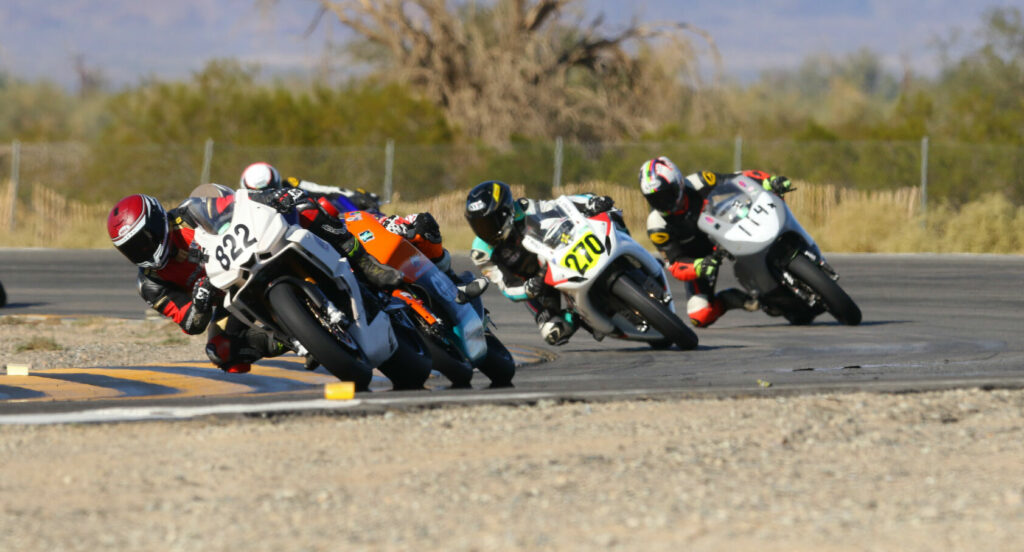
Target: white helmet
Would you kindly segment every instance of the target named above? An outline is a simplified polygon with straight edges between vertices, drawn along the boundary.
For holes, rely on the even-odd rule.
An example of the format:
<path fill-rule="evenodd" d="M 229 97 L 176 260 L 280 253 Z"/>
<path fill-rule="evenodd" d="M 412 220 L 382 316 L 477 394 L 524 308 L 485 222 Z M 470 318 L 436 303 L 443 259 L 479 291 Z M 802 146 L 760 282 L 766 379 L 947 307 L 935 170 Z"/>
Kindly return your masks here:
<path fill-rule="evenodd" d="M 267 188 L 276 188 L 281 186 L 282 180 L 279 173 L 274 167 L 267 163 L 263 162 L 259 162 L 249 165 L 243 172 L 240 181 L 240 187 L 251 190 L 261 190 Z"/>
<path fill-rule="evenodd" d="M 672 211 L 682 197 L 683 193 L 684 179 L 681 172 L 665 155 L 645 162 L 640 169 L 639 180 L 641 190 L 651 207 L 660 212 L 666 213 Z"/>

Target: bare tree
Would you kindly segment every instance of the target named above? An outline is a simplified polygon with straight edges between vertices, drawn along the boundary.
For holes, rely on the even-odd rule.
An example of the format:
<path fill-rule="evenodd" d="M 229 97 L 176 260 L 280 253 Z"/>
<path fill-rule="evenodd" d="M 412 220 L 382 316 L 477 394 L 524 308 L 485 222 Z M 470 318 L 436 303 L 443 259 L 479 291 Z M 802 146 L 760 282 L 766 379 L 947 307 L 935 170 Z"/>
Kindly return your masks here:
<path fill-rule="evenodd" d="M 577 0 L 498 0 L 486 3 L 462 2 L 451 5 L 444 0 L 321 0 L 320 17 L 329 12 L 364 39 L 386 52 L 388 76 L 407 82 L 437 103 L 468 136 L 494 143 L 505 142 L 511 135 L 544 136 L 564 135 L 586 140 L 636 135 L 657 128 L 669 117 L 679 118 L 680 96 L 701 88 L 698 54 L 689 36 L 698 35 L 711 51 L 716 75 L 719 65 L 717 51 L 708 33 L 684 23 L 645 25 L 634 21 L 618 32 L 603 31 L 601 16 L 584 25 L 582 11 L 572 9 Z"/>

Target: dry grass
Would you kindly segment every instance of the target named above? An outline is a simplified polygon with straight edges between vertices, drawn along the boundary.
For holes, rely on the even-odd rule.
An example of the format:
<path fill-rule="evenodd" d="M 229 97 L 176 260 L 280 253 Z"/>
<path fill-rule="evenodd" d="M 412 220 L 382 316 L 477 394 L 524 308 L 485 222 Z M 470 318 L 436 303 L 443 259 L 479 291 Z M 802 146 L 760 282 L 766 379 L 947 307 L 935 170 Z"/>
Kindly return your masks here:
<path fill-rule="evenodd" d="M 1024 254 L 1024 207 L 1015 205 L 1004 197 L 995 195 L 955 208 L 939 203 L 930 203 L 927 219 L 921 218 L 919 188 L 909 188 L 881 191 L 858 191 L 834 186 L 796 182 L 797 191 L 787 195 L 787 201 L 804 226 L 826 252 L 907 252 Z M 16 230 L 0 232 L 0 246 L 72 248 L 110 248 L 104 228 L 108 207 L 104 205 L 86 205 L 66 199 L 48 189 L 34 186 L 31 206 L 20 205 L 16 215 Z M 393 202 L 385 206 L 387 211 L 402 214 L 429 211 L 437 218 L 445 237 L 445 246 L 456 251 L 468 250 L 474 237 L 463 217 L 465 191 L 457 191 L 420 201 L 403 201 L 397 193 Z M 624 212 L 627 224 L 641 243 L 651 246 L 644 237 L 648 207 L 638 189 L 597 181 L 564 186 L 566 194 L 588 192 L 611 196 Z M 10 194 L 7 188 L 0 196 L 0 229 L 7 230 Z M 523 194 L 522 186 L 512 186 L 516 196 Z"/>
<path fill-rule="evenodd" d="M 797 181 L 796 191 L 786 196 L 787 202 L 805 228 L 826 252 L 907 252 L 1024 254 L 1024 207 L 1014 205 L 1002 196 L 990 196 L 955 209 L 943 204 L 930 206 L 926 222 L 919 214 L 920 198 L 919 188 L 873 191 L 857 191 L 830 185 L 818 185 Z M 427 201 L 415 202 L 397 201 L 388 206 L 390 211 L 401 213 L 430 211 L 441 225 L 447 246 L 454 250 L 467 250 L 474 238 L 463 217 L 465 192 L 453 192 Z M 627 224 L 634 236 L 646 245 L 646 219 L 649 209 L 639 190 L 605 182 L 565 185 L 564 194 L 588 192 L 611 196 L 624 212 Z"/>
<path fill-rule="evenodd" d="M 19 202 L 14 212 L 14 229 L 11 224 L 11 188 L 8 184 L 0 194 L 0 246 L 75 248 L 103 248 L 111 246 L 105 230 L 105 221 L 110 207 L 103 205 L 89 205 L 67 199 L 51 189 L 36 185 L 31 187 L 31 200 L 27 204 Z"/>
<path fill-rule="evenodd" d="M 35 336 L 16 346 L 14 352 L 37 351 L 57 351 L 64 348 L 51 337 L 39 336 Z"/>

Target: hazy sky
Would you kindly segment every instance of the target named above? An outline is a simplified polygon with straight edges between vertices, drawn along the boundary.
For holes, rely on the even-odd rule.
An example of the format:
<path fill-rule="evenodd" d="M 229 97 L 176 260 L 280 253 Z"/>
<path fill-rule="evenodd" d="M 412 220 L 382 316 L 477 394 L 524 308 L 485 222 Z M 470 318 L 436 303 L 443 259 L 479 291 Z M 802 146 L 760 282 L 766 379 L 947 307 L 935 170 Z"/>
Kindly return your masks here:
<path fill-rule="evenodd" d="M 309 39 L 301 37 L 316 11 L 315 0 L 280 0 L 271 8 L 259 9 L 257 0 L 1 0 L 0 11 L 0 69 L 28 79 L 45 78 L 70 87 L 75 81 L 72 59 L 81 55 L 88 66 L 100 68 L 113 85 L 132 84 L 145 75 L 169 78 L 185 77 L 213 57 L 232 57 L 259 63 L 269 71 L 290 70 L 316 65 L 327 40 L 340 41 L 345 35 L 329 14 Z M 840 55 L 866 46 L 881 55 L 894 70 L 904 57 L 921 73 L 932 74 L 937 66 L 936 50 L 930 45 L 936 36 L 946 37 L 955 27 L 967 31 L 977 29 L 982 12 L 994 6 L 1016 6 L 1024 10 L 1024 0 L 645 0 L 629 2 L 611 0 L 581 0 L 590 17 L 603 11 L 607 29 L 621 28 L 634 17 L 641 21 L 683 21 L 709 30 L 722 53 L 727 74 L 746 79 L 771 68 L 794 67 L 812 52 Z"/>

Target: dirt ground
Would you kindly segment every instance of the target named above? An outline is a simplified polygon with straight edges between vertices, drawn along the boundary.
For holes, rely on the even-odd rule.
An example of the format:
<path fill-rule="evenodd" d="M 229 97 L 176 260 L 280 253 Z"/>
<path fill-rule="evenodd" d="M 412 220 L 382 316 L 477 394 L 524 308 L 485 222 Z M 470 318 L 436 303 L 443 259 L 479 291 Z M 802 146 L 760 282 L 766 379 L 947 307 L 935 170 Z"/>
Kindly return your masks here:
<path fill-rule="evenodd" d="M 338 415 L 209 418 L 189 421 L 49 426 L 0 426 L 0 550 L 807 550 L 1024 550 L 1024 390 L 959 390 L 916 394 L 850 394 L 768 398 L 646 401 L 459 407 L 364 416 Z M 112 327 L 78 320 L 74 339 L 55 332 L 60 351 L 20 351 L 41 366 L 62 354 L 101 364 L 128 352 L 103 349 Z M 48 321 L 0 323 L 1 353 L 46 332 Z M 124 323 L 121 334 L 135 328 L 131 340 L 155 344 L 174 337 L 157 323 Z M 161 345 L 163 355 L 197 346 L 186 341 Z"/>

